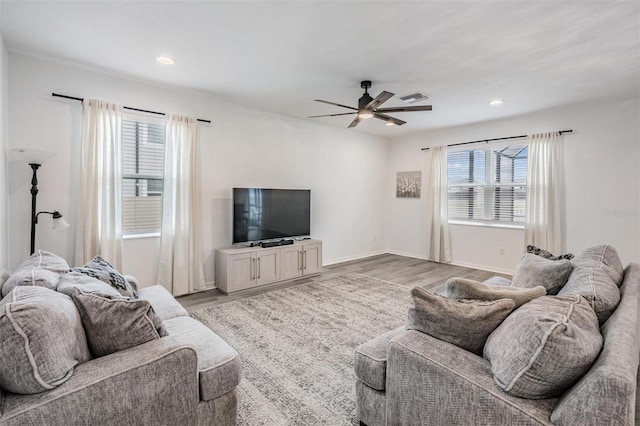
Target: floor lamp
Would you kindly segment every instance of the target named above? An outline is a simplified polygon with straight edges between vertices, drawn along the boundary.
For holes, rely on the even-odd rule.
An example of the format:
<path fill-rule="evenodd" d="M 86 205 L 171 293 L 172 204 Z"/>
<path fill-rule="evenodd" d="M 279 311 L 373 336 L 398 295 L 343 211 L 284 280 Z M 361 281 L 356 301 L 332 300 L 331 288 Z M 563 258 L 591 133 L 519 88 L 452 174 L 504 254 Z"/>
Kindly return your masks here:
<path fill-rule="evenodd" d="M 30 190 L 32 203 L 31 204 L 31 223 L 30 246 L 30 254 L 33 254 L 35 250 L 35 244 L 36 226 L 39 214 L 47 214 L 52 215 L 53 223 L 53 229 L 66 228 L 70 226 L 64 219 L 61 214 L 56 210 L 51 212 L 45 211 L 37 212 L 36 204 L 38 191 L 37 171 L 43 163 L 56 154 L 44 151 L 25 149 L 14 149 L 13 151 L 22 157 L 28 163 L 32 170 L 31 188 Z"/>

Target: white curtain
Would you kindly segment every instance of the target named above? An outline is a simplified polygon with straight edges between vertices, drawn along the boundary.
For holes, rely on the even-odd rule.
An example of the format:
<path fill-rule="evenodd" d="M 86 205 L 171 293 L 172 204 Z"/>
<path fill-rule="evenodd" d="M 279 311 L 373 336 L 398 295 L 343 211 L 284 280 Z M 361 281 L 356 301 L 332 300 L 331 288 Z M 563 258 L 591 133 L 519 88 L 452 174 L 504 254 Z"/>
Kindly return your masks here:
<path fill-rule="evenodd" d="M 528 162 L 525 225 L 525 245 L 531 244 L 554 253 L 560 253 L 562 249 L 562 226 L 561 207 L 563 185 L 561 171 L 561 140 L 559 132 L 529 135 L 528 144 Z"/>
<path fill-rule="evenodd" d="M 83 100 L 80 187 L 76 224 L 76 265 L 83 265 L 98 254 L 110 262 L 118 269 L 122 268 L 122 195 L 121 191 L 122 179 L 121 154 L 121 129 L 122 115 L 120 106 L 97 100 Z"/>
<path fill-rule="evenodd" d="M 430 232 L 428 259 L 437 262 L 451 262 L 450 239 L 448 225 L 448 196 L 447 173 L 447 146 L 436 146 L 429 149 L 429 173 L 426 192 L 427 196 L 428 210 L 427 219 Z"/>
<path fill-rule="evenodd" d="M 175 115 L 169 115 L 166 122 L 164 173 L 163 208 L 158 276 L 158 282 L 164 286 L 174 295 L 181 295 L 205 288 L 200 234 L 201 220 L 198 160 L 196 119 Z"/>

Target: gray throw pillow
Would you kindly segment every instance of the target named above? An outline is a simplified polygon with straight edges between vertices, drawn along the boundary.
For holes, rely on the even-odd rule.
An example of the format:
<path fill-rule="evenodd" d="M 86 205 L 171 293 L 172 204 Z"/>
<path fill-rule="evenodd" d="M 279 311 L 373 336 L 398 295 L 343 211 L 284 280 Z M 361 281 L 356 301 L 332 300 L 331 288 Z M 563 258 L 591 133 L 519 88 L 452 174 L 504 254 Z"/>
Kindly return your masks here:
<path fill-rule="evenodd" d="M 575 295 L 579 295 L 585 298 L 590 304 L 597 316 L 600 324 L 603 324 L 613 313 L 617 307 L 620 301 L 620 291 L 618 287 L 611 277 L 603 269 L 595 268 L 589 268 L 578 266 L 573 271 L 567 283 L 558 294 L 564 296 Z"/>
<path fill-rule="evenodd" d="M 118 296 L 108 296 L 92 293 L 86 293 L 76 287 L 73 293 L 73 300 L 80 314 L 90 350 L 95 357 L 99 357 L 130 348 L 167 335 L 167 332 L 148 301 Z"/>
<path fill-rule="evenodd" d="M 603 339 L 600 333 L 597 317 L 587 301 L 580 296 L 546 296 L 538 298 L 524 305 L 515 311 L 489 336 L 484 349 L 484 358 L 489 359 L 495 382 L 509 394 L 517 397 L 533 399 L 553 398 L 560 395 L 587 372 L 597 357 L 603 345 Z"/>
<path fill-rule="evenodd" d="M 412 330 L 417 330 L 444 341 L 451 343 L 476 354 L 480 354 L 488 336 L 511 312 L 516 305 L 511 299 L 505 299 L 487 302 L 483 301 L 457 300 L 451 299 L 434 294 L 421 287 L 414 287 L 411 291 L 413 303 L 409 310 L 407 329 Z"/>
<path fill-rule="evenodd" d="M 106 296 L 123 297 L 114 287 L 100 280 L 78 272 L 69 272 L 61 277 L 59 284 L 58 283 L 57 291 L 71 297 L 73 296 L 74 289 L 77 288 L 87 293 L 92 293 Z"/>
<path fill-rule="evenodd" d="M 624 268 L 615 248 L 609 245 L 600 245 L 585 249 L 576 256 L 573 262 L 575 268 L 581 267 L 601 269 L 609 275 L 618 288 L 622 284 L 624 273 Z"/>
<path fill-rule="evenodd" d="M 138 293 L 135 287 L 129 283 L 123 275 L 107 261 L 100 256 L 96 256 L 88 263 L 81 267 L 75 267 L 70 271 L 81 273 L 105 282 L 115 288 L 123 296 L 138 298 Z"/>
<path fill-rule="evenodd" d="M 566 283 L 573 268 L 571 261 L 565 259 L 553 261 L 533 254 L 525 254 L 519 263 L 513 277 L 512 286 L 523 288 L 530 288 L 538 286 L 544 286 L 548 295 L 555 295 Z"/>
<path fill-rule="evenodd" d="M 47 288 L 30 286 L 18 286 L 0 302 L 0 364 L 0 387 L 16 394 L 34 394 L 55 388 L 70 378 L 76 365 L 86 362 L 91 358 L 80 318 L 75 306 L 70 298 Z"/>
<path fill-rule="evenodd" d="M 540 286 L 529 288 L 521 288 L 509 286 L 492 286 L 473 280 L 456 277 L 452 277 L 446 283 L 446 296 L 455 299 L 471 299 L 487 301 L 492 301 L 502 299 L 510 299 L 514 301 L 516 308 L 538 297 L 546 295 L 546 291 L 544 287 Z"/>
<path fill-rule="evenodd" d="M 38 250 L 23 262 L 12 275 L 11 274 L 2 286 L 2 297 L 6 296 L 13 289 L 18 286 L 36 286 L 45 287 L 55 291 L 60 279 L 60 275 L 69 271 L 69 267 L 66 261 L 62 258 L 52 253 L 42 250 Z"/>

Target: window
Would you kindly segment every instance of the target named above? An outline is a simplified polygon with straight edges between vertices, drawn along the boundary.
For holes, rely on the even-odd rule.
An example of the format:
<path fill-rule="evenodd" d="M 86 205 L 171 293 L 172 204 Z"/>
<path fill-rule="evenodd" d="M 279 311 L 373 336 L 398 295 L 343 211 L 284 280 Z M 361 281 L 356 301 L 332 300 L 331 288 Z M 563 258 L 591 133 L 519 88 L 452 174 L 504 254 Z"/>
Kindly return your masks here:
<path fill-rule="evenodd" d="M 447 157 L 448 167 L 448 213 L 449 221 L 470 221 L 480 223 L 498 223 L 524 226 L 527 166 L 527 156 L 528 150 L 526 145 L 511 145 L 509 146 L 496 146 L 480 149 L 449 152 Z"/>
<path fill-rule="evenodd" d="M 161 229 L 165 127 L 163 120 L 134 116 L 124 116 L 122 123 L 123 209 L 123 235 L 129 235 L 159 233 Z"/>

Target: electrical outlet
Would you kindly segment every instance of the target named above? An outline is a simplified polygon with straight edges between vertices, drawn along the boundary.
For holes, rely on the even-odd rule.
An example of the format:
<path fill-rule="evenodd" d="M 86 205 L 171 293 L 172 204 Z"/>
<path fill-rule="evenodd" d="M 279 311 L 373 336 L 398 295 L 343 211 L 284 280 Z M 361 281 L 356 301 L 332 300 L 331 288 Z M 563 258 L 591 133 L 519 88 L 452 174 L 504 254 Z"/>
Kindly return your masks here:
<path fill-rule="evenodd" d="M 500 247 L 499 250 L 499 254 L 501 255 L 505 255 L 505 249 L 502 247 Z"/>

